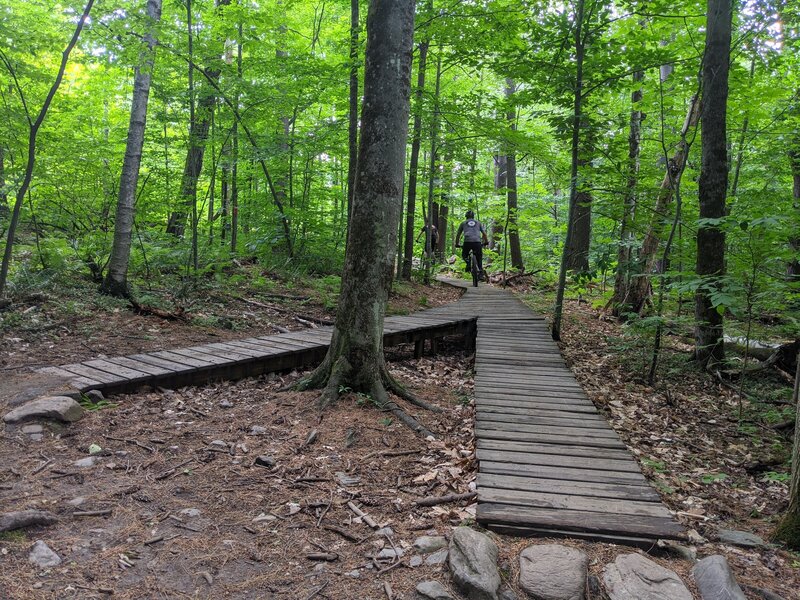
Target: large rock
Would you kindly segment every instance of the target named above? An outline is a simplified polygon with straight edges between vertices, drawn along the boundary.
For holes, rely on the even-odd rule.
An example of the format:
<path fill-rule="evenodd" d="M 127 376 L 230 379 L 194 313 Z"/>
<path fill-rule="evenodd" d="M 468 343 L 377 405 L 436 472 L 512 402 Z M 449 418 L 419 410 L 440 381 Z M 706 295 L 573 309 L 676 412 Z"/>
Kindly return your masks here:
<path fill-rule="evenodd" d="M 29 555 L 29 561 L 37 565 L 42 568 L 48 568 L 58 566 L 63 561 L 46 543 L 41 540 L 37 540 L 33 546 Z"/>
<path fill-rule="evenodd" d="M 51 396 L 36 399 L 12 410 L 4 416 L 4 422 L 11 424 L 19 423 L 39 419 L 47 419 L 65 422 L 73 422 L 78 420 L 84 415 L 84 409 L 74 399 L 64 396 Z"/>
<path fill-rule="evenodd" d="M 449 563 L 456 586 L 469 600 L 496 600 L 501 581 L 497 565 L 498 553 L 497 547 L 489 537 L 468 527 L 457 527 L 453 532 L 449 548 Z"/>
<path fill-rule="evenodd" d="M 718 537 L 720 542 L 727 544 L 745 547 L 765 547 L 766 545 L 763 539 L 753 533 L 742 531 L 723 529 L 718 530 Z"/>
<path fill-rule="evenodd" d="M 699 591 L 703 600 L 746 600 L 746 596 L 737 583 L 725 557 L 720 555 L 713 555 L 700 560 L 693 568 L 693 575 Z"/>
<path fill-rule="evenodd" d="M 693 600 L 693 596 L 675 573 L 661 566 L 639 554 L 618 555 L 614 563 L 606 565 L 603 575 L 603 580 L 611 600 Z"/>
<path fill-rule="evenodd" d="M 453 598 L 442 584 L 437 581 L 425 581 L 418 584 L 416 588 L 415 600 L 453 600 Z"/>
<path fill-rule="evenodd" d="M 421 554 L 429 554 L 447 547 L 448 543 L 444 536 L 426 536 L 419 536 L 413 543 L 414 549 Z"/>
<path fill-rule="evenodd" d="M 588 556 L 580 550 L 557 544 L 531 545 L 520 553 L 520 574 L 519 579 L 520 587 L 530 596 L 536 600 L 585 600 L 588 568 Z"/>

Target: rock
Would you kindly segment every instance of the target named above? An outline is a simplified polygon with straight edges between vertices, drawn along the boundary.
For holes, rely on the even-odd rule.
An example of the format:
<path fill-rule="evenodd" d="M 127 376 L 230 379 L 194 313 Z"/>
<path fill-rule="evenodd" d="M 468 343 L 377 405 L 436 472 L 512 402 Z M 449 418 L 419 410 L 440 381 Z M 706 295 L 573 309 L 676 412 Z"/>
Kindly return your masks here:
<path fill-rule="evenodd" d="M 271 469 L 275 467 L 276 463 L 276 459 L 269 455 L 262 455 L 255 458 L 254 465 L 259 466 L 265 467 Z"/>
<path fill-rule="evenodd" d="M 624 554 L 617 557 L 614 563 L 606 565 L 603 575 L 603 580 L 611 600 L 692 600 L 693 596 L 675 573 L 661 566 L 639 554 Z"/>
<path fill-rule="evenodd" d="M 80 398 L 80 392 L 72 386 L 70 377 L 40 372 L 3 375 L 3 384 L 0 388 L 0 404 L 6 404 L 10 407 L 19 406 L 35 399 L 46 396 L 69 396 L 76 400 Z"/>
<path fill-rule="evenodd" d="M 445 563 L 447 560 L 449 552 L 447 548 L 443 548 L 429 555 L 425 559 L 425 564 L 431 566 L 439 565 Z"/>
<path fill-rule="evenodd" d="M 352 486 L 356 485 L 361 482 L 361 478 L 357 476 L 351 476 L 344 472 L 340 471 L 335 473 L 337 479 L 342 486 Z"/>
<path fill-rule="evenodd" d="M 267 428 L 262 426 L 257 425 L 253 425 L 250 430 L 250 435 L 262 435 L 266 434 L 267 430 Z"/>
<path fill-rule="evenodd" d="M 670 540 L 658 540 L 657 547 L 674 556 L 693 562 L 697 561 L 697 553 L 695 549 L 690 547 L 684 546 Z"/>
<path fill-rule="evenodd" d="M 756 597 L 765 600 L 784 600 L 784 598 L 775 593 L 765 589 L 753 586 L 743 585 L 747 592 Z"/>
<path fill-rule="evenodd" d="M 394 530 L 390 527 L 384 527 L 375 531 L 374 535 L 377 536 L 390 536 L 394 535 Z"/>
<path fill-rule="evenodd" d="M 360 571 L 357 569 L 355 569 L 344 574 L 346 575 L 346 576 L 357 579 L 361 577 Z"/>
<path fill-rule="evenodd" d="M 91 467 L 95 465 L 97 461 L 97 456 L 90 456 L 85 458 L 78 460 L 73 463 L 75 467 L 83 468 L 87 468 Z"/>
<path fill-rule="evenodd" d="M 42 425 L 38 424 L 29 424 L 21 427 L 21 431 L 26 434 L 39 434 L 43 433 L 44 429 Z"/>
<path fill-rule="evenodd" d="M 50 419 L 70 423 L 78 420 L 84 415 L 84 409 L 74 399 L 64 396 L 41 397 L 12 410 L 4 416 L 4 422 L 11 424 L 21 423 L 37 419 Z"/>
<path fill-rule="evenodd" d="M 201 512 L 198 508 L 185 508 L 180 511 L 179 514 L 185 516 L 189 518 L 195 518 L 200 516 Z"/>
<path fill-rule="evenodd" d="M 497 600 L 497 594 L 501 581 L 497 566 L 498 550 L 494 542 L 487 536 L 468 527 L 462 527 L 454 528 L 449 547 L 449 563 L 456 586 L 469 600 Z"/>
<path fill-rule="evenodd" d="M 746 596 L 737 583 L 725 557 L 720 555 L 713 555 L 700 560 L 693 568 L 693 575 L 702 599 L 707 600 L 746 600 Z"/>
<path fill-rule="evenodd" d="M 519 556 L 520 566 L 519 584 L 521 588 L 532 597 L 538 600 L 584 600 L 586 593 L 586 583 L 588 568 L 588 556 L 582 551 L 558 544 L 529 545 Z"/>
<path fill-rule="evenodd" d="M 220 407 L 223 408 L 229 408 L 233 407 L 233 403 L 227 400 L 222 400 L 219 404 Z"/>
<path fill-rule="evenodd" d="M 511 589 L 507 588 L 500 592 L 499 596 L 499 600 L 518 600 L 516 595 Z"/>
<path fill-rule="evenodd" d="M 447 547 L 448 543 L 445 537 L 441 536 L 426 536 L 428 535 L 419 537 L 413 542 L 413 546 L 416 551 L 422 554 L 429 554 L 437 551 L 443 548 Z"/>
<path fill-rule="evenodd" d="M 416 593 L 415 600 L 453 600 L 453 598 L 442 584 L 437 581 L 425 581 L 418 584 L 415 589 Z"/>
<path fill-rule="evenodd" d="M 101 390 L 94 389 L 88 391 L 83 394 L 94 403 L 96 403 L 105 399 L 104 395 Z"/>
<path fill-rule="evenodd" d="M 85 503 L 86 500 L 85 497 L 81 497 L 79 496 L 67 501 L 67 503 L 71 506 L 76 507 L 80 506 Z"/>
<path fill-rule="evenodd" d="M 46 543 L 41 540 L 36 541 L 29 554 L 29 561 L 42 568 L 49 568 L 57 566 L 63 561 Z"/>
<path fill-rule="evenodd" d="M 609 597 L 604 588 L 600 580 L 597 576 L 590 574 L 587 579 L 588 597 L 594 600 L 609 600 Z"/>
<path fill-rule="evenodd" d="M 718 540 L 722 543 L 744 547 L 766 547 L 766 544 L 763 539 L 756 535 L 748 532 L 724 529 L 720 529 L 718 532 Z"/>
<path fill-rule="evenodd" d="M 213 440 L 209 445 L 215 447 L 228 449 L 228 443 L 223 440 Z"/>
<path fill-rule="evenodd" d="M 402 557 L 404 554 L 403 550 L 399 548 L 396 549 L 392 548 L 383 548 L 377 555 L 377 559 L 394 559 Z"/>
<path fill-rule="evenodd" d="M 261 513 L 254 518 L 252 522 L 256 523 L 263 522 L 268 522 L 277 520 L 277 517 L 275 515 L 263 513 Z"/>
<path fill-rule="evenodd" d="M 413 568 L 420 567 L 423 563 L 423 561 L 422 557 L 418 556 L 413 556 L 409 561 L 409 566 Z"/>
<path fill-rule="evenodd" d="M 0 514 L 0 533 L 2 532 L 34 526 L 43 525 L 48 525 L 58 522 L 57 515 L 47 511 L 33 510 L 23 510 Z"/>

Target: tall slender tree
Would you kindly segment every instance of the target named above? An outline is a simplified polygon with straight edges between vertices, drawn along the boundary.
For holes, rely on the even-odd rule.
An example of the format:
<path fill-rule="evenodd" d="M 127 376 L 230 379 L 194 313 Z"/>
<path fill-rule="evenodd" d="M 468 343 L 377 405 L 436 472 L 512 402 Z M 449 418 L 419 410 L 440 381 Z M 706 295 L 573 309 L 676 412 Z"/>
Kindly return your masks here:
<path fill-rule="evenodd" d="M 703 98 L 701 110 L 702 142 L 702 155 L 699 191 L 700 222 L 697 234 L 697 253 L 696 272 L 700 282 L 695 298 L 695 351 L 698 362 L 704 366 L 710 366 L 724 360 L 723 317 L 725 306 L 714 300 L 723 291 L 725 268 L 725 233 L 719 221 L 725 217 L 728 173 L 728 153 L 726 132 L 728 87 L 732 21 L 732 3 L 728 0 L 707 0 L 707 22 L 702 81 L 703 85 Z"/>
<path fill-rule="evenodd" d="M 369 394 L 377 405 L 392 412 L 419 432 L 430 433 L 389 399 L 386 389 L 411 397 L 388 373 L 383 353 L 383 325 L 388 294 L 392 286 L 402 194 L 409 107 L 411 54 L 414 16 L 414 0 L 371 0 L 367 19 L 367 41 L 358 171 L 338 310 L 329 350 L 322 364 L 307 378 L 298 383 L 299 388 L 324 387 L 320 402 L 323 407 L 337 398 L 343 386 Z"/>
<path fill-rule="evenodd" d="M 507 227 L 512 267 L 519 270 L 524 270 L 518 227 L 518 203 L 517 180 L 517 167 L 516 154 L 513 142 L 508 142 L 506 154 L 507 178 Z M 517 110 L 511 103 L 506 110 L 506 118 L 511 132 L 515 132 L 517 128 Z M 506 100 L 510 102 L 516 90 L 514 80 L 507 77 L 505 90 Z"/>
<path fill-rule="evenodd" d="M 114 230 L 114 239 L 107 272 L 101 287 L 103 292 L 120 297 L 126 297 L 129 293 L 127 277 L 135 212 L 135 203 L 147 116 L 147 109 L 154 62 L 154 52 L 156 44 L 155 29 L 161 17 L 162 0 L 147 0 L 146 13 L 148 24 L 138 65 L 134 68 L 134 85 L 125 154 L 121 173 Z"/>

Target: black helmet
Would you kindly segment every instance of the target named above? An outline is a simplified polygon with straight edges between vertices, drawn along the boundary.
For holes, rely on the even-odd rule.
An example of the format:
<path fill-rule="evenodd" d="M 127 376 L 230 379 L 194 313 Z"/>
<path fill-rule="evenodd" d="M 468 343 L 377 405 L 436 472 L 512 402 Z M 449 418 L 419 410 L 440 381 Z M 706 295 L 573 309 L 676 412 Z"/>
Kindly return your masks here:
<path fill-rule="evenodd" d="M 475 217 L 474 211 L 472 209 L 468 209 L 466 213 L 466 217 L 467 219 L 471 219 Z"/>

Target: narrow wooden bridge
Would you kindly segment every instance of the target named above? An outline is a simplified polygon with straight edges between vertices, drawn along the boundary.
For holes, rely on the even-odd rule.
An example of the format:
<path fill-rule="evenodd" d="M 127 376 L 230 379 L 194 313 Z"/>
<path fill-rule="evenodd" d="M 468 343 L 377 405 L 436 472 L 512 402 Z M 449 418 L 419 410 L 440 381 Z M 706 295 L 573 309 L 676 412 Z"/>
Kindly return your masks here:
<path fill-rule="evenodd" d="M 487 286 L 472 288 L 454 279 L 446 282 L 466 288 L 465 295 L 457 303 L 405 316 L 385 319 L 384 345 L 413 342 L 419 355 L 425 341 L 458 334 L 475 341 L 476 444 L 479 464 L 477 521 L 493 530 L 517 535 L 566 536 L 652 548 L 657 539 L 681 539 L 686 535 L 645 479 L 626 447 L 589 400 L 565 364 L 543 318 L 535 315 L 509 292 Z M 80 390 L 98 389 L 110 394 L 132 391 L 144 384 L 169 387 L 197 384 L 213 380 L 239 378 L 315 364 L 323 358 L 331 338 L 331 327 L 89 361 L 39 370 L 66 378 Z"/>

